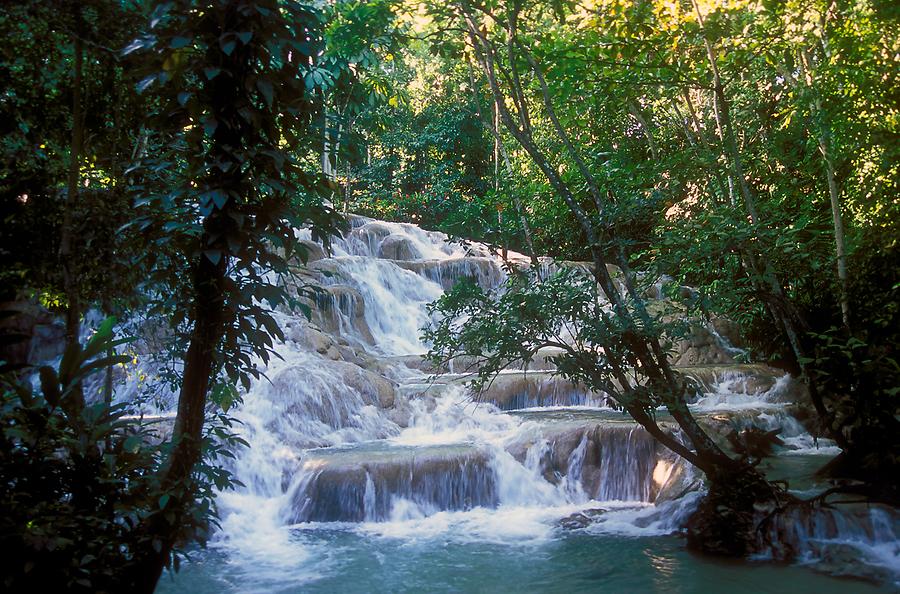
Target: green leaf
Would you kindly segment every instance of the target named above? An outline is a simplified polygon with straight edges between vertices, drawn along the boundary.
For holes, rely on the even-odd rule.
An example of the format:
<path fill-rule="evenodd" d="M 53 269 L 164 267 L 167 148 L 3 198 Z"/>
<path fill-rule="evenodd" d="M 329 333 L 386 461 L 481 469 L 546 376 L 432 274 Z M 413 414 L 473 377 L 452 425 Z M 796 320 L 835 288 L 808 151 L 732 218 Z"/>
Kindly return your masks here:
<path fill-rule="evenodd" d="M 188 37 L 180 36 L 175 36 L 171 41 L 169 46 L 173 49 L 180 49 L 186 47 L 192 43 L 192 39 Z"/>
<path fill-rule="evenodd" d="M 271 82 L 265 79 L 257 79 L 256 84 L 257 88 L 263 96 L 264 99 L 267 106 L 271 107 L 273 100 L 274 91 Z"/>
<path fill-rule="evenodd" d="M 223 38 L 220 38 L 219 43 L 220 47 L 225 54 L 229 56 L 232 54 L 236 46 L 236 41 L 230 39 L 226 41 L 223 35 Z"/>
<path fill-rule="evenodd" d="M 222 250 L 205 250 L 203 253 L 205 257 L 209 259 L 214 265 L 218 265 L 222 258 Z"/>
<path fill-rule="evenodd" d="M 100 325 L 85 347 L 82 357 L 82 361 L 87 360 L 105 350 L 107 343 L 113 338 L 113 328 L 117 321 L 115 317 L 107 317 Z"/>
<path fill-rule="evenodd" d="M 132 454 L 137 453 L 143 442 L 143 438 L 139 435 L 130 435 L 125 441 L 123 445 L 123 449 L 127 452 Z"/>
<path fill-rule="evenodd" d="M 59 384 L 59 379 L 54 369 L 48 366 L 42 366 L 39 370 L 39 375 L 42 393 L 47 402 L 55 407 L 60 401 L 61 395 Z"/>
<path fill-rule="evenodd" d="M 84 360 L 81 356 L 81 346 L 76 340 L 67 345 L 66 350 L 60 363 L 59 370 L 59 382 L 63 384 L 68 384 L 71 378 L 76 372 L 80 364 Z"/>
<path fill-rule="evenodd" d="M 130 361 L 131 357 L 127 355 L 114 355 L 97 359 L 81 367 L 79 371 L 73 376 L 72 381 L 81 381 L 87 376 L 99 370 L 117 365 L 126 363 Z"/>

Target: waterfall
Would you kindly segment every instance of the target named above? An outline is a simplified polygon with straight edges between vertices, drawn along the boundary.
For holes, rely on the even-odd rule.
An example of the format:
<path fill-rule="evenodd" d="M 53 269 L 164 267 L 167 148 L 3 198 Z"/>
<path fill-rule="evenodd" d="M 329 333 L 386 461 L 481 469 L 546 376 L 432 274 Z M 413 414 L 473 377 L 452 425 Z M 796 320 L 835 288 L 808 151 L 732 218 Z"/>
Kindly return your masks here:
<path fill-rule="evenodd" d="M 506 277 L 498 257 L 485 246 L 448 244 L 445 236 L 407 224 L 390 223 L 354 216 L 347 236 L 335 241 L 330 254 L 318 247 L 308 278 L 323 287 L 311 320 L 282 313 L 278 316 L 287 337 L 261 379 L 255 383 L 236 413 L 240 435 L 250 443 L 231 465 L 243 486 L 219 496 L 223 524 L 213 543 L 234 558 L 249 557 L 268 567 L 278 565 L 288 577 L 311 553 L 288 534 L 326 534 L 338 527 L 366 537 L 430 538 L 450 534 L 467 541 L 514 543 L 543 542 L 560 536 L 561 526 L 573 525 L 587 534 L 644 536 L 677 533 L 701 496 L 699 476 L 643 429 L 610 407 L 606 396 L 553 375 L 552 352 L 540 353 L 530 370 L 505 370 L 476 403 L 465 387 L 466 376 L 451 369 L 433 370 L 418 357 L 428 349 L 419 336 L 430 318 L 425 307 L 463 278 L 488 289 L 498 287 Z M 789 409 L 800 390 L 792 377 L 761 365 L 704 365 L 681 369 L 699 388 L 693 411 L 713 433 L 726 427 L 755 425 L 780 430 L 785 444 L 778 459 L 788 464 L 833 452 L 833 443 L 813 439 Z M 896 546 L 898 518 L 875 508 L 871 512 L 823 510 L 767 527 L 769 539 L 790 544 L 791 550 L 772 550 L 772 557 L 828 561 L 837 545 L 865 550 L 865 562 L 900 575 Z M 677 436 L 677 428 L 659 411 L 661 427 Z M 542 275 L 559 268 L 555 262 L 541 260 Z M 511 252 L 510 260 L 527 266 L 527 257 Z M 309 242 L 309 233 L 300 229 L 297 238 Z M 723 350 L 732 348 L 716 333 Z"/>

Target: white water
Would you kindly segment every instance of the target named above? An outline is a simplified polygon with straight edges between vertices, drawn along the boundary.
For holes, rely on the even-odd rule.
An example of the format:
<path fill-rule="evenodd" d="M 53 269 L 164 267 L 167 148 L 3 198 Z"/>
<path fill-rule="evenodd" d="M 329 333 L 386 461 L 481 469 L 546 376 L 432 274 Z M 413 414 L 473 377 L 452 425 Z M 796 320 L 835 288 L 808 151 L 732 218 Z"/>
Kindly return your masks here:
<path fill-rule="evenodd" d="M 458 382 L 430 384 L 427 375 L 389 357 L 424 353 L 419 329 L 429 321 L 425 306 L 463 275 L 493 287 L 503 278 L 500 263 L 484 247 L 474 246 L 474 255 L 414 226 L 355 219 L 353 232 L 335 244 L 333 256 L 312 264 L 315 269 L 331 271 L 319 281 L 329 287 L 351 287 L 364 303 L 340 308 L 338 325 L 324 330 L 331 346 L 320 355 L 300 339 L 277 346 L 283 360 L 274 360 L 266 372 L 271 381 L 258 381 L 235 414 L 243 424 L 239 432 L 252 446 L 240 452 L 232 470 L 245 487 L 218 495 L 223 527 L 212 544 L 250 574 L 261 592 L 270 585 L 312 583 L 331 572 L 335 558 L 314 535 L 338 528 L 372 538 L 530 546 L 560 538 L 559 520 L 589 509 L 594 517 L 583 529 L 584 533 L 644 537 L 678 532 L 701 495 L 696 489 L 673 499 L 694 481 L 693 472 L 636 426 L 597 406 L 604 401 L 551 377 L 552 392 L 582 406 L 538 406 L 563 402 L 522 393 L 506 401 L 506 408 L 536 407 L 514 416 L 487 402 L 475 405 Z M 746 374 L 737 371 L 720 376 L 693 407 L 701 415 L 727 414 L 755 420 L 765 428 L 782 427 L 788 455 L 834 453 L 833 444 L 815 442 L 785 409 L 784 388 L 790 378 L 782 375 L 770 389 L 747 392 Z M 810 561 L 825 555 L 822 542 L 835 542 L 856 548 L 868 562 L 900 575 L 896 517 L 876 509 L 862 520 L 832 520 L 835 529 L 797 528 L 792 539 L 803 548 L 802 558 Z M 306 324 L 284 316 L 284 323 Z M 362 317 L 350 309 L 364 307 Z"/>

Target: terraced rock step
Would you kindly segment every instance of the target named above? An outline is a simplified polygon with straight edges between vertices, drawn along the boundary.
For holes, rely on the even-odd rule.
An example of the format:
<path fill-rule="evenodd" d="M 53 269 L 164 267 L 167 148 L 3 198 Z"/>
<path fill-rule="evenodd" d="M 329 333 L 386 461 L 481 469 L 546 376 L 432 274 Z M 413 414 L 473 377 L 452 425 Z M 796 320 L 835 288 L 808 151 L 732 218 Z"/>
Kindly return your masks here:
<path fill-rule="evenodd" d="M 446 510 L 464 510 L 479 506 L 496 507 L 498 500 L 496 475 L 490 464 L 490 457 L 483 449 L 467 444 L 424 447 L 397 446 L 384 442 L 372 442 L 347 448 L 326 448 L 307 451 L 303 458 L 302 468 L 295 479 L 292 496 L 292 522 L 323 521 L 381 521 L 389 519 L 399 498 L 416 505 L 425 514 Z"/>
<path fill-rule="evenodd" d="M 610 411 L 578 411 L 523 414 L 519 432 L 502 440 L 442 445 L 405 446 L 382 440 L 349 446 L 306 450 L 290 487 L 291 512 L 289 522 L 329 521 L 384 521 L 410 515 L 425 516 L 441 511 L 456 511 L 536 500 L 559 501 L 616 500 L 650 502 L 680 494 L 689 475 L 685 467 L 640 427 Z M 513 479 L 507 473 L 512 466 L 520 469 Z"/>
<path fill-rule="evenodd" d="M 561 376 L 555 375 L 552 369 L 530 369 L 526 372 L 518 370 L 509 370 L 497 375 L 478 397 L 479 401 L 493 404 L 506 411 L 537 407 L 608 406 L 610 402 L 606 394 L 593 391 L 580 384 L 574 384 Z M 769 396 L 785 401 L 798 401 L 802 395 L 803 389 L 801 383 L 785 376 L 784 372 L 764 365 L 751 364 L 747 365 L 716 365 L 680 367 L 674 368 L 695 382 L 701 393 L 713 392 L 725 385 L 730 396 L 742 394 L 755 397 L 772 392 L 780 379 L 783 383 L 781 392 Z M 409 395 L 438 395 L 449 386 L 463 386 L 472 379 L 472 375 L 445 373 L 430 378 L 428 382 L 421 382 L 404 388 Z M 548 352 L 539 361 L 550 364 Z M 401 362 L 407 363 L 409 358 L 396 358 Z"/>

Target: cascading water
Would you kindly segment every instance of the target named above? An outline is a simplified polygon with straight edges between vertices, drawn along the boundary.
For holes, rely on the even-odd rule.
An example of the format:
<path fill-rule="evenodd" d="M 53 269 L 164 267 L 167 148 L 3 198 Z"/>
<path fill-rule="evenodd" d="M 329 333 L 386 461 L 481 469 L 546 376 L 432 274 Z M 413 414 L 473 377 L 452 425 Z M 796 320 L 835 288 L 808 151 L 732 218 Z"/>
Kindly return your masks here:
<path fill-rule="evenodd" d="M 538 361 L 541 371 L 509 370 L 500 376 L 477 405 L 470 400 L 460 375 L 447 372 L 432 379 L 418 355 L 427 349 L 418 336 L 429 318 L 425 306 L 463 277 L 493 288 L 505 278 L 500 261 L 481 245 L 462 247 L 447 243 L 444 236 L 409 225 L 351 217 L 352 230 L 327 254 L 319 253 L 309 273 L 324 289 L 312 322 L 279 313 L 287 339 L 261 380 L 253 387 L 236 414 L 249 447 L 241 451 L 232 469 L 244 486 L 218 496 L 223 523 L 202 563 L 190 564 L 172 581 L 162 580 L 160 591 L 398 591 L 402 590 L 503 591 L 541 583 L 527 564 L 560 574 L 559 581 L 530 589 L 563 591 L 600 587 L 597 581 L 568 582 L 578 566 L 584 574 L 617 550 L 621 567 L 633 564 L 635 573 L 622 582 L 612 570 L 611 591 L 653 590 L 641 567 L 644 547 L 676 564 L 686 559 L 673 538 L 700 497 L 693 471 L 622 414 L 606 407 L 606 398 L 547 373 L 549 363 Z M 790 379 L 761 366 L 696 368 L 688 372 L 702 389 L 694 408 L 706 425 L 755 420 L 785 429 L 785 451 L 798 459 L 830 451 L 831 444 L 816 444 L 787 410 Z M 851 520 L 820 517 L 796 527 L 790 538 L 808 561 L 824 555 L 826 541 L 853 547 L 870 557 L 869 563 L 898 575 L 897 518 L 880 508 Z M 832 581 L 798 569 L 780 568 L 782 579 L 803 579 L 830 589 Z"/>

